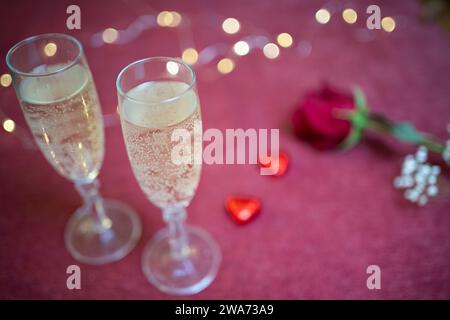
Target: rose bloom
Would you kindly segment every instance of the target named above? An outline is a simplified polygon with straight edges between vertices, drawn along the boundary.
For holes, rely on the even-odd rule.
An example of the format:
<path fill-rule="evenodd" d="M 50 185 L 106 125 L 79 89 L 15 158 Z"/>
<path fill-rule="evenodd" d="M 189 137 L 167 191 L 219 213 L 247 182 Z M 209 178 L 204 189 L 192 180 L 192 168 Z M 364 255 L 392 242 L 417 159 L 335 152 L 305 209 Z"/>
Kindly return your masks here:
<path fill-rule="evenodd" d="M 308 93 L 295 110 L 292 117 L 292 123 L 294 131 L 297 137 L 308 143 L 314 147 L 321 150 L 335 148 L 347 137 L 351 130 L 351 123 L 346 120 L 340 119 L 336 116 L 340 109 L 346 109 L 351 110 L 355 108 L 355 104 L 352 95 L 341 93 L 325 85 L 318 91 Z"/>

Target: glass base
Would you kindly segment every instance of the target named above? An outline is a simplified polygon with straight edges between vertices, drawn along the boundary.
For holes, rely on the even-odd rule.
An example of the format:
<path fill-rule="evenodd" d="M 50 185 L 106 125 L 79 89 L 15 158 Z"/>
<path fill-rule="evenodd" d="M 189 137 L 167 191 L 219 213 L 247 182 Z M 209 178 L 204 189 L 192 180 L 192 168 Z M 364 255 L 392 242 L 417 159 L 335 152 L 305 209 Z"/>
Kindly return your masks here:
<path fill-rule="evenodd" d="M 92 213 L 86 211 L 83 207 L 78 209 L 70 219 L 66 226 L 65 235 L 65 243 L 68 250 L 75 259 L 86 264 L 98 265 L 105 264 L 119 260 L 128 254 L 136 245 L 141 235 L 141 223 L 135 211 L 126 205 L 120 202 L 112 200 L 104 200 L 104 206 L 106 218 L 100 226 L 93 217 Z"/>
<path fill-rule="evenodd" d="M 160 231 L 154 237 L 147 245 L 144 251 L 142 261 L 142 268 L 144 273 L 149 281 L 163 292 L 174 294 L 185 295 L 198 293 L 207 287 L 214 279 L 218 271 L 221 259 L 220 249 L 217 244 L 210 235 L 201 229 L 193 227 L 186 226 L 185 229 L 187 241 L 187 246 L 182 250 L 182 254 L 176 257 L 172 254 L 169 235 L 167 228 Z"/>

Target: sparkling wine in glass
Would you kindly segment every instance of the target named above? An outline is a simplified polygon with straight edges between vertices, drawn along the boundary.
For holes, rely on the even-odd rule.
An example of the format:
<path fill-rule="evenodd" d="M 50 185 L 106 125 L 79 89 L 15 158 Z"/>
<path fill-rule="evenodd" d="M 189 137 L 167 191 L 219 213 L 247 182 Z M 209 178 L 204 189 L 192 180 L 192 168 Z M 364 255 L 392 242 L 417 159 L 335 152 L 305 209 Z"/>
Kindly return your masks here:
<path fill-rule="evenodd" d="M 99 185 L 97 178 L 104 158 L 104 131 L 102 114 L 94 82 L 80 42 L 71 36 L 60 34 L 44 34 L 23 40 L 10 49 L 7 55 L 7 63 L 12 73 L 15 90 L 27 123 L 40 149 L 48 161 L 60 175 L 74 182 L 76 189 L 83 199 L 84 203 L 69 220 L 65 232 L 65 241 L 68 251 L 79 261 L 91 264 L 105 264 L 122 258 L 136 245 L 141 233 L 140 221 L 134 211 L 124 204 L 111 200 L 103 200 L 98 191 Z"/>
<path fill-rule="evenodd" d="M 186 210 L 196 191 L 201 173 L 201 143 L 194 149 L 195 139 L 201 138 L 202 124 L 199 100 L 196 89 L 194 71 L 185 63 L 176 59 L 156 57 L 133 62 L 120 72 L 117 81 L 119 108 L 124 139 L 133 172 L 143 192 L 152 203 L 162 209 L 167 227 L 157 233 L 144 250 L 142 261 L 142 268 L 149 281 L 163 291 L 176 294 L 191 294 L 199 292 L 208 286 L 216 276 L 221 257 L 219 248 L 209 234 L 198 228 L 185 226 Z M 184 162 L 174 161 L 173 151 L 180 142 L 173 138 L 174 130 L 184 129 L 191 139 L 185 143 L 190 150 L 190 161 Z"/>

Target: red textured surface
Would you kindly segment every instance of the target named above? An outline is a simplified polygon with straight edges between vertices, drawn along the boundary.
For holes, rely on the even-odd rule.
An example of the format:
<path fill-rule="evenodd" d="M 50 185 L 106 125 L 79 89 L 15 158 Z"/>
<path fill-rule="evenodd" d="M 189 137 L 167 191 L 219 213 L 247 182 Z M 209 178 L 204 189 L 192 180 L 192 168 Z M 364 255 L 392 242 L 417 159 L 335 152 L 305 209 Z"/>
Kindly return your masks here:
<path fill-rule="evenodd" d="M 279 32 L 290 32 L 296 41 L 309 40 L 312 44 L 312 53 L 303 58 L 293 49 L 282 50 L 279 58 L 270 62 L 257 50 L 239 60 L 235 71 L 225 76 L 218 76 L 214 64 L 197 68 L 199 89 L 205 128 L 281 128 L 281 146 L 290 156 L 290 167 L 284 176 L 277 178 L 260 176 L 256 166 L 228 165 L 205 165 L 197 194 L 189 208 L 189 223 L 204 227 L 216 238 L 223 252 L 223 262 L 217 278 L 209 288 L 191 298 L 315 298 L 401 298 L 450 298 L 450 202 L 443 199 L 421 208 L 406 203 L 392 185 L 393 178 L 398 174 L 403 155 L 414 150 L 388 140 L 370 139 L 348 153 L 318 152 L 297 141 L 285 128 L 293 108 L 303 94 L 325 82 L 347 89 L 357 83 L 363 88 L 373 109 L 398 120 L 409 119 L 420 129 L 445 137 L 445 129 L 449 119 L 450 43 L 448 35 L 436 24 L 419 20 L 420 8 L 416 1 L 379 2 L 383 14 L 398 17 L 398 27 L 391 35 L 381 31 L 364 31 L 364 19 L 354 25 L 345 25 L 337 12 L 328 25 L 320 26 L 313 19 L 321 1 L 156 1 L 149 5 L 142 0 L 127 1 L 77 1 L 82 11 L 82 31 L 65 30 L 65 8 L 74 1 L 11 1 L 2 4 L 0 12 L 0 53 L 2 62 L 10 46 L 27 36 L 48 32 L 66 32 L 82 40 L 97 85 L 104 113 L 113 113 L 116 107 L 115 79 L 119 71 L 129 62 L 148 56 L 162 55 L 177 56 L 181 51 L 175 29 L 146 30 L 137 40 L 125 45 L 90 46 L 90 35 L 107 27 L 126 28 L 138 15 L 166 9 L 179 11 L 191 18 L 196 47 L 201 49 L 213 43 L 223 42 L 229 45 L 243 36 L 257 32 L 274 38 Z M 92 298 L 174 298 L 160 292 L 147 282 L 140 268 L 140 258 L 144 245 L 162 225 L 160 212 L 146 200 L 133 177 L 125 151 L 120 128 L 117 124 L 106 129 L 106 156 L 100 176 L 104 197 L 123 199 L 138 211 L 143 223 L 143 236 L 135 250 L 120 262 L 100 267 L 82 265 L 82 289 L 71 291 L 66 288 L 66 266 L 76 263 L 64 248 L 63 229 L 70 215 L 81 203 L 70 182 L 58 176 L 39 152 L 24 149 L 16 138 L 1 131 L 0 139 L 0 298 L 58 298 L 69 299 Z M 244 226 L 237 226 L 225 212 L 223 205 L 226 196 L 237 193 L 254 195 L 262 199 L 262 212 L 258 218 Z M 13 89 L 0 87 L 0 107 L 9 116 L 24 124 Z M 366 267 L 371 264 L 380 265 L 382 272 L 382 290 L 369 291 L 366 286 Z M 226 36 L 220 29 L 222 18 L 233 15 L 242 21 L 242 32 L 236 36 Z M 365 19 L 364 9 L 373 1 L 358 2 L 358 14 Z M 357 36 L 365 35 L 372 39 L 366 42 L 358 41 Z M 5 64 L 0 63 L 0 73 L 7 72 Z"/>

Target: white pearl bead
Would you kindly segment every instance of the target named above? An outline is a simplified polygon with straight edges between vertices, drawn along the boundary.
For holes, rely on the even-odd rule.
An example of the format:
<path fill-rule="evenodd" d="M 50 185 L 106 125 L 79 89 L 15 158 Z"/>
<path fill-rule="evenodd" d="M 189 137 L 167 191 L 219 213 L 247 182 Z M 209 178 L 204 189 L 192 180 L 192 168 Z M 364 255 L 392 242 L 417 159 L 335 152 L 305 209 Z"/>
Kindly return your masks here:
<path fill-rule="evenodd" d="M 428 178 L 428 182 L 431 186 L 432 185 L 436 184 L 437 180 L 437 179 L 436 175 L 430 175 Z"/>
<path fill-rule="evenodd" d="M 421 196 L 420 197 L 418 201 L 418 204 L 422 206 L 426 204 L 428 201 L 428 200 L 427 196 L 423 195 Z"/>
<path fill-rule="evenodd" d="M 424 146 L 420 146 L 417 151 L 416 154 L 416 158 L 418 162 L 422 163 L 426 162 L 427 158 L 427 150 Z"/>
<path fill-rule="evenodd" d="M 431 171 L 433 175 L 439 175 L 441 171 L 441 168 L 439 166 L 435 165 L 433 167 L 432 165 Z"/>
<path fill-rule="evenodd" d="M 436 185 L 432 185 L 427 188 L 427 193 L 428 195 L 433 197 L 437 195 L 438 193 L 438 187 Z"/>

